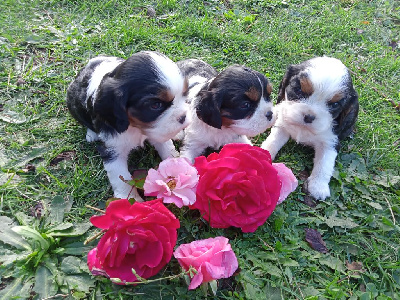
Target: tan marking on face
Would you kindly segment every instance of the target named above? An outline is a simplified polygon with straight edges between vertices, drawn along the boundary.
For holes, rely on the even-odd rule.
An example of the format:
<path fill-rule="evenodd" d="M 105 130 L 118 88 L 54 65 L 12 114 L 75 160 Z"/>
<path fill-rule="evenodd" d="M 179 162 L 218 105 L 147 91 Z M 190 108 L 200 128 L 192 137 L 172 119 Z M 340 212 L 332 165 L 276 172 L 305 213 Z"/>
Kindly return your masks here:
<path fill-rule="evenodd" d="M 305 75 L 300 77 L 300 83 L 302 92 L 309 96 L 314 92 L 313 86 L 311 81 L 308 77 L 308 76 Z"/>
<path fill-rule="evenodd" d="M 184 80 L 183 92 L 182 93 L 183 96 L 187 96 L 189 89 L 188 91 L 189 82 L 188 84 L 188 80 L 186 77 Z"/>
<path fill-rule="evenodd" d="M 172 92 L 168 89 L 164 89 L 159 92 L 158 97 L 161 101 L 166 102 L 171 102 L 173 101 L 175 97 Z"/>
<path fill-rule="evenodd" d="M 336 93 L 328 103 L 334 103 L 339 101 L 343 98 L 343 94 L 341 93 Z"/>
<path fill-rule="evenodd" d="M 271 94 L 273 89 L 272 85 L 268 82 L 266 88 L 266 90 L 269 96 Z"/>
<path fill-rule="evenodd" d="M 229 118 L 223 116 L 222 119 L 222 126 L 226 127 L 230 127 L 233 123 L 233 120 Z"/>
<path fill-rule="evenodd" d="M 143 122 L 136 118 L 131 115 L 128 110 L 127 116 L 128 114 L 128 118 L 130 125 L 131 126 L 136 128 L 143 129 L 150 128 L 152 126 L 152 122 L 148 123 Z"/>
<path fill-rule="evenodd" d="M 259 101 L 260 98 L 260 94 L 256 87 L 252 86 L 251 86 L 248 91 L 245 92 L 245 95 L 251 100 L 256 102 Z"/>

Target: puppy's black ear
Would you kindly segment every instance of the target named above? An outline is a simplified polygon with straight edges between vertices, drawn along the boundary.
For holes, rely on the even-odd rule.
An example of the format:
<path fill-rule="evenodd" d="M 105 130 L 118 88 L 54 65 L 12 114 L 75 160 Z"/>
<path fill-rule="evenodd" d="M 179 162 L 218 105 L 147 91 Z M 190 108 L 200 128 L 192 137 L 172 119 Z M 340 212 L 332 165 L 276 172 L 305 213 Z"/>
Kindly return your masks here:
<path fill-rule="evenodd" d="M 335 120 L 336 124 L 334 128 L 334 133 L 338 136 L 339 140 L 341 140 L 349 136 L 353 132 L 355 123 L 358 115 L 359 108 L 358 95 L 354 89 L 351 94 L 351 97 L 339 115 Z"/>
<path fill-rule="evenodd" d="M 221 108 L 222 101 L 219 101 L 216 93 L 211 90 L 211 91 L 204 90 L 199 93 L 198 98 L 199 96 L 199 101 L 196 107 L 196 113 L 200 120 L 213 127 L 221 130 L 222 124 L 222 120 L 220 108 Z"/>
<path fill-rule="evenodd" d="M 93 105 L 93 109 L 96 125 L 100 130 L 112 133 L 121 133 L 128 129 L 129 121 L 126 109 L 127 100 L 121 86 L 118 83 L 112 76 L 112 74 L 106 74 L 104 77 L 99 87 L 98 93 Z"/>
<path fill-rule="evenodd" d="M 285 90 L 286 88 L 289 84 L 292 77 L 300 72 L 298 65 L 289 65 L 283 78 L 281 82 L 280 82 L 277 100 L 277 103 L 279 103 L 283 100 L 285 99 Z"/>

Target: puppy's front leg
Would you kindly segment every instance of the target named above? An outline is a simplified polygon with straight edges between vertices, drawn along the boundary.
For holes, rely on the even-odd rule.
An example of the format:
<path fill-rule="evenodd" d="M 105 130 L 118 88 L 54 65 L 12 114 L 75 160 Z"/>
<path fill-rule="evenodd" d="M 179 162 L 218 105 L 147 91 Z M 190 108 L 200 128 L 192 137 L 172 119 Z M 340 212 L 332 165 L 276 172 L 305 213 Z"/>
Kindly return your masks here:
<path fill-rule="evenodd" d="M 286 144 L 290 137 L 289 133 L 287 131 L 280 127 L 272 127 L 271 131 L 269 135 L 265 141 L 261 144 L 261 148 L 269 151 L 270 154 L 273 161 L 275 157 L 281 148 Z"/>
<path fill-rule="evenodd" d="M 150 140 L 149 141 L 155 148 L 159 154 L 162 160 L 172 157 L 177 157 L 179 156 L 179 152 L 176 150 L 172 140 L 167 140 L 166 142 L 162 143 L 158 142 L 154 142 Z"/>
<path fill-rule="evenodd" d="M 312 196 L 316 199 L 324 200 L 325 198 L 330 196 L 330 192 L 329 185 L 330 179 L 333 174 L 334 170 L 335 161 L 337 154 L 336 149 L 332 146 L 322 144 L 315 147 L 315 151 L 314 164 L 312 172 L 310 176 L 307 180 L 306 187 L 311 196 Z"/>
<path fill-rule="evenodd" d="M 191 140 L 189 144 L 185 144 L 185 140 L 184 142 L 184 146 L 180 153 L 180 157 L 184 157 L 188 159 L 191 163 L 194 163 L 194 159 L 198 156 L 202 154 L 208 146 L 209 145 L 197 140 Z"/>
<path fill-rule="evenodd" d="M 131 179 L 131 175 L 128 169 L 128 157 L 130 150 L 126 148 L 127 149 L 120 149 L 119 151 L 115 150 L 118 148 L 104 148 L 99 149 L 100 154 L 103 160 L 104 167 L 107 172 L 108 177 L 116 198 L 126 199 L 133 198 L 138 202 L 142 202 L 144 201 L 138 193 L 136 188 L 129 185 L 121 180 L 120 177 L 121 176 L 126 180 Z"/>

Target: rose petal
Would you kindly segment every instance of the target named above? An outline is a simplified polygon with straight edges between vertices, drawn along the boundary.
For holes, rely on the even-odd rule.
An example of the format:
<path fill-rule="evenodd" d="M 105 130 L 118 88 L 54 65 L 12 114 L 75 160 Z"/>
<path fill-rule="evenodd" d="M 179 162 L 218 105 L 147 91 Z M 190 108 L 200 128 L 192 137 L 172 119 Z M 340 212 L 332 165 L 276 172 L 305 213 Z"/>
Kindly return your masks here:
<path fill-rule="evenodd" d="M 298 185 L 298 181 L 291 170 L 284 164 L 282 163 L 272 163 L 273 167 L 277 170 L 279 178 L 280 178 L 282 185 L 278 202 L 277 204 L 279 204 L 283 202 L 288 196 L 291 193 L 296 189 Z"/>
<path fill-rule="evenodd" d="M 92 216 L 90 219 L 91 223 L 95 226 L 102 229 L 107 229 L 114 224 L 115 220 L 118 219 L 123 219 L 127 217 L 126 212 L 131 206 L 131 205 L 128 200 L 124 199 L 118 199 L 120 200 L 115 200 L 110 203 L 106 210 L 106 214 L 105 215 L 97 216 Z"/>
<path fill-rule="evenodd" d="M 195 274 L 191 281 L 191 282 L 188 288 L 189 290 L 197 288 L 203 281 L 203 276 L 202 272 L 197 272 L 199 273 Z"/>

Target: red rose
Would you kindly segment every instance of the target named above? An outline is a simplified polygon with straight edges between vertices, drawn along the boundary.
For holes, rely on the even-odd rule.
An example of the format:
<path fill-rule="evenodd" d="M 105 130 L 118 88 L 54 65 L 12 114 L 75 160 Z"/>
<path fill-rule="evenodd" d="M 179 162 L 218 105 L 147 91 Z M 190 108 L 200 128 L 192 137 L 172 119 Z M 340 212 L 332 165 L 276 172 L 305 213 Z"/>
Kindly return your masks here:
<path fill-rule="evenodd" d="M 89 252 L 88 257 L 88 265 L 91 272 L 95 275 L 104 275 L 110 278 L 117 278 L 121 280 L 121 284 L 137 281 L 136 277 L 132 272 L 132 267 L 140 277 L 148 278 L 156 274 L 170 261 L 177 239 L 177 230 L 180 226 L 179 221 L 162 203 L 161 199 L 154 200 L 142 203 L 135 203 L 131 205 L 128 200 L 122 199 L 111 202 L 107 208 L 105 214 L 100 216 L 93 216 L 90 220 L 94 226 L 107 230 L 100 240 L 96 248 Z"/>
<path fill-rule="evenodd" d="M 243 232 L 253 232 L 265 222 L 275 208 L 280 194 L 281 184 L 276 170 L 272 165 L 271 157 L 268 151 L 248 144 L 226 144 L 219 153 L 212 153 L 207 158 L 203 156 L 197 157 L 194 164 L 200 176 L 197 188 L 197 200 L 190 208 L 199 209 L 205 220 L 210 221 L 210 226 L 217 228 L 226 228 L 230 226 L 240 227 Z"/>

